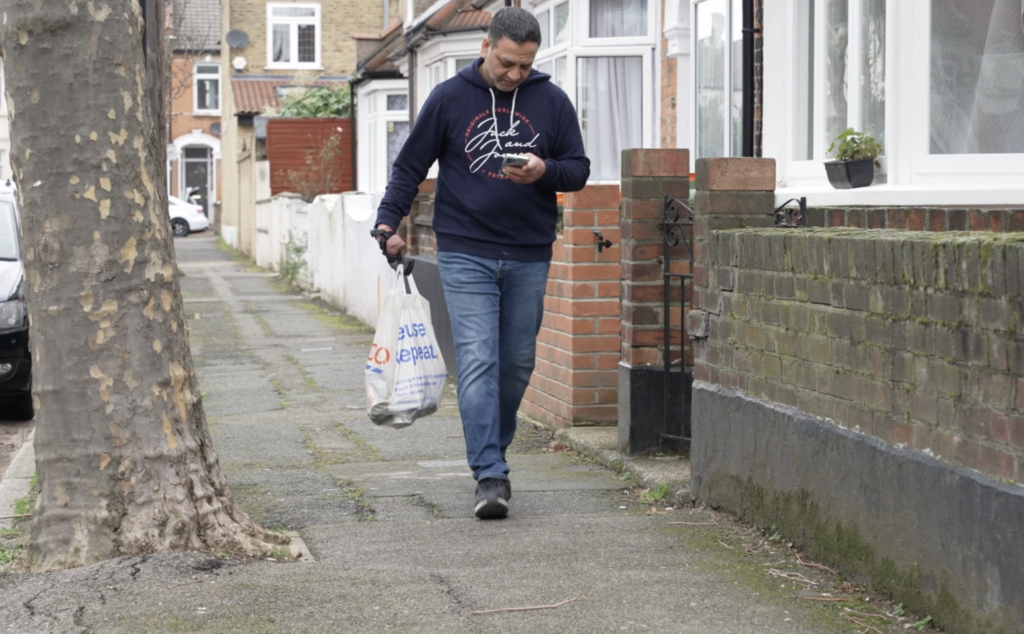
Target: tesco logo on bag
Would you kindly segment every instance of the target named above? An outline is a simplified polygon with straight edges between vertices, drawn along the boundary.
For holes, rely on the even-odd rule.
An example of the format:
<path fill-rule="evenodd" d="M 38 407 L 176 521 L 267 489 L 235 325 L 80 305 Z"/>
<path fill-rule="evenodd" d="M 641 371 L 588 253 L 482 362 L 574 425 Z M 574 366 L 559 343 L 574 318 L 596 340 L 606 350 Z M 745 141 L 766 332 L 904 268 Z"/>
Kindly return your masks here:
<path fill-rule="evenodd" d="M 367 361 L 380 365 L 385 365 L 390 361 L 391 357 L 390 350 L 375 343 L 371 347 L 370 354 Z M 378 368 L 374 368 L 368 363 L 365 368 L 379 374 L 383 372 Z"/>

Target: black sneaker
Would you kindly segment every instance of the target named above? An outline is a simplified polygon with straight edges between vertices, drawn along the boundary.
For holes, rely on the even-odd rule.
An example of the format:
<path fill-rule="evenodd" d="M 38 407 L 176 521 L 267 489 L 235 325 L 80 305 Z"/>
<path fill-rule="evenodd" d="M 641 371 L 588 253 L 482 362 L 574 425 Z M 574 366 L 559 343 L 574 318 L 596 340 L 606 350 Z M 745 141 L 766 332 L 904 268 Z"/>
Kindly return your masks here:
<path fill-rule="evenodd" d="M 508 500 L 511 495 L 511 487 L 508 479 L 484 478 L 478 482 L 476 490 L 476 497 L 475 516 L 480 519 L 502 519 L 508 516 Z"/>

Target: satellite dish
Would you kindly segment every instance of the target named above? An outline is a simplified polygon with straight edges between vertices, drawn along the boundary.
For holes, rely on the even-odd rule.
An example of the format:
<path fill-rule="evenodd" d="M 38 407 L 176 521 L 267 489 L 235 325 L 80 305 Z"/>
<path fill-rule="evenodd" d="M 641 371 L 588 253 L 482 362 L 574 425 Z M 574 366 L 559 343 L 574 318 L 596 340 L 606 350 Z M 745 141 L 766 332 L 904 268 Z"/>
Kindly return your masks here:
<path fill-rule="evenodd" d="M 210 133 L 215 136 L 220 136 L 221 132 L 221 122 L 213 122 L 210 126 Z"/>
<path fill-rule="evenodd" d="M 247 45 L 249 41 L 249 38 L 246 32 L 237 29 L 226 32 L 225 39 L 228 45 L 232 48 L 241 48 Z"/>

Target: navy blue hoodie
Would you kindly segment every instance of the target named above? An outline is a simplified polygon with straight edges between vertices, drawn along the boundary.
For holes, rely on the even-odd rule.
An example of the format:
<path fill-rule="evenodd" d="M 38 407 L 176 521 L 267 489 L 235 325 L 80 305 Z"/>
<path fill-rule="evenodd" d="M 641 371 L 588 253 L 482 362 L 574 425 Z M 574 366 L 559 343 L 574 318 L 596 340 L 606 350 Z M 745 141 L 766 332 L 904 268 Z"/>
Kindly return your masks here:
<path fill-rule="evenodd" d="M 426 101 L 405 144 L 395 162 L 392 177 L 378 210 L 377 223 L 396 227 L 408 212 L 419 187 L 435 160 L 439 161 L 433 224 L 439 251 L 518 261 L 545 261 L 551 258 L 557 218 L 556 192 L 580 191 L 586 183 L 590 172 L 575 110 L 565 93 L 549 81 L 549 75 L 533 70 L 514 92 L 502 92 L 486 84 L 478 69 L 482 59 L 478 60 L 435 88 Z M 531 152 L 546 161 L 545 175 L 530 185 L 517 184 L 501 174 L 502 155 Z"/>

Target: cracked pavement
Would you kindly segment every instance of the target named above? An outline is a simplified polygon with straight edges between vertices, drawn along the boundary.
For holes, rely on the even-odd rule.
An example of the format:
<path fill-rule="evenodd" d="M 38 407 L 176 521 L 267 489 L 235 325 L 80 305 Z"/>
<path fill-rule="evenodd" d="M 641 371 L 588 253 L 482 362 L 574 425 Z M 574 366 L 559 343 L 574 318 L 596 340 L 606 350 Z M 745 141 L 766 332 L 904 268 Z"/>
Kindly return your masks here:
<path fill-rule="evenodd" d="M 316 561 L 287 563 L 227 558 L 208 553 L 183 553 L 121 558 L 73 570 L 38 574 L 0 573 L 0 632 L 148 633 L 163 632 L 481 632 L 652 632 L 746 634 L 848 632 L 814 606 L 802 604 L 754 565 L 722 551 L 708 531 L 677 523 L 702 521 L 698 511 L 647 515 L 648 506 L 624 501 L 628 485 L 612 472 L 571 452 L 548 452 L 549 434 L 524 423 L 509 455 L 514 492 L 509 520 L 484 522 L 472 518 L 474 483 L 466 466 L 458 412 L 451 394 L 439 412 L 402 430 L 375 427 L 366 417 L 362 362 L 372 341 L 372 330 L 325 305 L 315 304 L 281 287 L 276 279 L 218 247 L 215 237 L 194 236 L 176 241 L 193 355 L 213 440 L 233 493 L 252 518 L 267 529 L 298 532 Z M 475 611 L 548 605 L 579 598 L 558 608 L 477 615 Z"/>

